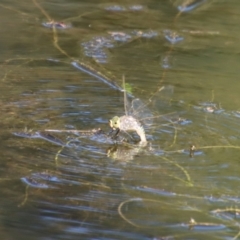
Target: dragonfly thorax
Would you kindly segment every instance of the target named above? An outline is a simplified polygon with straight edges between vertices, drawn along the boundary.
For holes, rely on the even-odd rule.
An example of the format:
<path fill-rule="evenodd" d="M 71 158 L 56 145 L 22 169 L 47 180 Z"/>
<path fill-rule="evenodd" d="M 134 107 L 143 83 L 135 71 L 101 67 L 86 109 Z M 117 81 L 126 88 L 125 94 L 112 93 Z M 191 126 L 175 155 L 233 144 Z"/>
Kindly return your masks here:
<path fill-rule="evenodd" d="M 116 116 L 112 118 L 109 122 L 110 123 L 110 127 L 114 129 L 118 129 L 121 131 L 136 131 L 140 138 L 142 143 L 144 142 L 148 142 L 146 140 L 145 132 L 139 121 L 132 116 L 131 116 L 123 115 L 125 116 L 118 117 Z"/>

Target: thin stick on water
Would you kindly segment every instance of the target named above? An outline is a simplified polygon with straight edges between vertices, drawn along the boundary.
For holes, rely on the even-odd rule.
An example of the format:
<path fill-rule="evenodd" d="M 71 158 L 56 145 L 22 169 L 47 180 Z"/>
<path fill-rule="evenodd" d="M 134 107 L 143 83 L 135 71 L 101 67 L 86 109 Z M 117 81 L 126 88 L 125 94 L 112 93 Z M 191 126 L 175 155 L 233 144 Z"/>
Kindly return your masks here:
<path fill-rule="evenodd" d="M 125 79 L 125 75 L 123 75 L 122 79 L 123 83 L 123 87 L 124 97 L 124 105 L 125 115 L 128 116 L 127 105 L 127 99 L 126 90 Z"/>
<path fill-rule="evenodd" d="M 98 129 L 84 130 L 67 130 L 51 129 L 45 129 L 44 131 L 48 132 L 63 133 L 76 133 L 74 134 L 81 133 L 96 133 L 101 131 L 101 130 L 99 127 Z"/>

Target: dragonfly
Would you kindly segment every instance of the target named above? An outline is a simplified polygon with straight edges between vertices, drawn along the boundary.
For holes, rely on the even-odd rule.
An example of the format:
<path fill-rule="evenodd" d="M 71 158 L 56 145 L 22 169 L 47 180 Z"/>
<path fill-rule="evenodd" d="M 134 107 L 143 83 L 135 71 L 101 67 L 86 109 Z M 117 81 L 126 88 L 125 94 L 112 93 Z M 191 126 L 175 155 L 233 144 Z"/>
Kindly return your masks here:
<path fill-rule="evenodd" d="M 124 90 L 124 101 L 125 115 L 118 117 L 120 116 L 115 116 L 111 119 L 109 120 L 109 124 L 112 129 L 117 131 L 115 136 L 117 136 L 121 131 L 128 132 L 136 132 L 140 138 L 140 140 L 139 144 L 143 146 L 147 146 L 147 140 L 145 132 L 144 126 L 147 127 L 151 126 L 154 118 L 167 118 L 164 115 L 154 116 L 152 112 L 149 110 L 148 106 L 150 102 L 153 102 L 153 99 L 150 99 L 148 103 L 144 104 L 139 98 L 134 98 L 130 103 L 128 99 L 127 98 L 126 90 Z M 163 98 L 165 95 L 168 99 L 169 98 L 173 91 L 173 87 L 171 86 L 162 86 L 158 91 L 156 95 L 162 94 Z M 123 77 L 123 83 L 125 86 L 125 80 Z"/>

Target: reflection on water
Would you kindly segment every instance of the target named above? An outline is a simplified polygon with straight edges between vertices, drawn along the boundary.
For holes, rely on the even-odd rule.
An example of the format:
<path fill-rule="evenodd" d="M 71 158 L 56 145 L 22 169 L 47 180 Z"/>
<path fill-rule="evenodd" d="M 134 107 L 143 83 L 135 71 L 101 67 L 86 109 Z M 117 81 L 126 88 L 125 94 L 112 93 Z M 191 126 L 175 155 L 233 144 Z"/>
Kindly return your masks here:
<path fill-rule="evenodd" d="M 202 6 L 206 7 L 206 4 L 209 4 L 213 1 L 209 0 L 177 0 L 172 2 L 175 3 L 172 5 L 175 5 L 180 12 L 190 12 L 197 9 Z"/>
<path fill-rule="evenodd" d="M 240 148 L 239 135 L 239 89 L 237 79 L 239 75 L 238 56 L 239 49 L 237 20 L 239 4 L 236 0 L 219 2 L 198 0 L 138 1 L 133 4 L 104 2 L 99 3 L 66 1 L 54 2 L 33 0 L 26 3 L 13 1 L 0 4 L 1 17 L 1 96 L 1 178 L 1 216 L 0 226 L 2 238 L 7 239 L 202 239 L 237 239 L 239 235 L 239 180 L 238 153 Z M 136 136 L 123 133 L 123 139 L 129 139 L 128 143 L 109 137 L 108 119 L 125 114 L 121 82 L 123 73 L 132 90 L 128 94 L 131 99 L 135 98 L 128 109 L 146 120 L 146 132 L 149 144 L 144 148 L 136 144 Z M 164 86 L 168 86 L 166 95 L 159 90 Z M 164 118 L 165 122 L 156 117 L 174 113 Z M 60 131 L 47 133 L 47 129 Z M 142 111 L 146 104 L 148 111 Z M 195 149 L 190 155 L 190 147 Z"/>

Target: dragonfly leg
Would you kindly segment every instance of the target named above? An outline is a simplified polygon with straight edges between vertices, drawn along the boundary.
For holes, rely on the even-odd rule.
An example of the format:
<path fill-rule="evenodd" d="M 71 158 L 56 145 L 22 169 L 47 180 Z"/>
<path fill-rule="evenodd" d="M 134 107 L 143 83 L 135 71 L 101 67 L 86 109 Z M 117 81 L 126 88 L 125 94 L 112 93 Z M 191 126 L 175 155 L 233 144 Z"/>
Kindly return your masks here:
<path fill-rule="evenodd" d="M 113 135 L 110 137 L 114 140 L 116 140 L 117 136 L 118 137 L 120 131 L 119 127 L 116 131 L 113 129 L 110 131 L 109 135 Z M 114 133 L 114 131 L 115 131 L 115 132 Z"/>
<path fill-rule="evenodd" d="M 120 132 L 120 129 L 118 128 L 114 136 L 114 138 L 117 138 Z"/>

